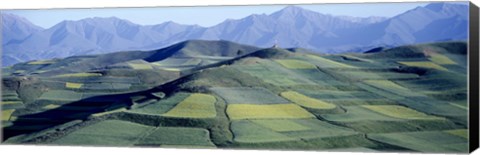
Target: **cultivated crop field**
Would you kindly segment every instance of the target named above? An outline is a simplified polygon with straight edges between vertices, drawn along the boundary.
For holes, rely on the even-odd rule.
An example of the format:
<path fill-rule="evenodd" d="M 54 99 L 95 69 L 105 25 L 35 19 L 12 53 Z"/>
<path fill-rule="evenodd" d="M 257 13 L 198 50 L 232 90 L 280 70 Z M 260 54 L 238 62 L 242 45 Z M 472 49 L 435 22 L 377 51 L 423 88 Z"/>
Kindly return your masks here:
<path fill-rule="evenodd" d="M 188 146 L 200 146 L 204 147 L 208 146 L 212 147 L 216 146 L 210 141 L 210 134 L 208 130 L 200 128 L 196 128 L 174 127 L 157 127 L 154 131 L 149 134 L 142 139 L 141 139 L 134 145 L 146 146 L 179 145 L 179 146 L 183 145 Z"/>
<path fill-rule="evenodd" d="M 432 62 L 426 61 L 413 62 L 409 62 L 403 61 L 405 62 L 398 62 L 401 64 L 409 66 L 425 68 L 431 68 L 444 71 L 448 71 L 449 70 L 445 68 Z"/>
<path fill-rule="evenodd" d="M 402 146 L 406 147 L 413 150 L 425 151 L 434 152 L 457 152 L 468 148 L 468 144 L 465 138 L 458 136 L 439 131 L 427 131 L 423 132 L 415 132 L 395 133 L 379 134 L 375 134 L 371 135 L 372 139 L 376 140 L 390 144 Z"/>
<path fill-rule="evenodd" d="M 150 132 L 156 128 L 124 121 L 112 120 L 108 120 L 106 121 L 100 122 L 87 127 L 83 128 L 72 133 L 53 142 L 51 144 L 60 145 L 86 145 L 93 146 L 97 145 L 106 146 L 127 146 L 134 145 L 141 136 Z"/>
<path fill-rule="evenodd" d="M 230 119 L 236 120 L 241 119 L 257 119 L 282 118 L 286 119 L 293 118 L 313 118 L 314 116 L 306 110 L 295 104 L 277 104 L 267 105 L 245 104 L 229 104 L 226 111 Z"/>
<path fill-rule="evenodd" d="M 350 122 L 365 121 L 369 120 L 384 121 L 393 121 L 398 120 L 398 119 L 381 114 L 368 109 L 363 106 L 343 106 L 346 112 L 345 113 L 335 114 L 328 114 L 322 115 L 322 117 L 330 121 L 341 122 Z"/>
<path fill-rule="evenodd" d="M 435 43 L 392 48 L 366 53 L 318 54 L 311 52 L 291 52 L 287 49 L 275 48 L 262 49 L 230 43 L 209 46 L 211 42 L 194 41 L 191 43 L 154 51 L 112 53 L 108 55 L 82 56 L 50 60 L 34 60 L 3 68 L 1 114 L 4 142 L 11 144 L 39 144 L 62 145 L 214 148 L 323 150 L 332 151 L 380 151 L 437 152 L 466 153 L 468 141 L 466 63 L 466 56 L 460 47 L 467 46 L 464 42 Z"/>
<path fill-rule="evenodd" d="M 289 91 L 285 92 L 282 92 L 280 95 L 285 98 L 299 105 L 310 108 L 317 109 L 332 109 L 336 107 L 335 105 L 330 103 L 315 99 L 311 98 L 297 92 Z"/>
<path fill-rule="evenodd" d="M 255 143 L 268 142 L 289 141 L 293 141 L 298 139 L 296 139 L 271 130 L 262 126 L 247 120 L 244 121 L 233 121 L 231 127 L 232 125 L 232 131 L 235 136 L 234 141 L 240 142 L 243 143 Z"/>
<path fill-rule="evenodd" d="M 211 118 L 215 117 L 216 113 L 215 106 L 216 101 L 215 97 L 207 94 L 203 94 L 197 93 L 196 94 L 192 94 L 188 97 L 179 103 L 173 108 L 164 114 L 163 115 L 163 116 L 172 117 L 176 117 L 197 118 Z"/>
<path fill-rule="evenodd" d="M 430 116 L 425 114 L 406 107 L 395 105 L 364 105 L 363 107 L 367 108 L 368 109 L 379 113 L 385 115 L 396 118 L 405 119 L 441 119 L 441 118 L 433 116 Z"/>
<path fill-rule="evenodd" d="M 281 97 L 264 88 L 250 88 L 246 87 L 234 88 L 230 88 L 214 87 L 210 89 L 213 91 L 224 99 L 225 99 L 228 104 L 272 104 L 289 103 L 288 101 Z"/>
<path fill-rule="evenodd" d="M 288 60 L 274 60 L 279 63 L 286 68 L 291 69 L 312 69 L 316 68 L 316 66 L 310 63 L 304 61 L 298 60 L 286 59 Z"/>

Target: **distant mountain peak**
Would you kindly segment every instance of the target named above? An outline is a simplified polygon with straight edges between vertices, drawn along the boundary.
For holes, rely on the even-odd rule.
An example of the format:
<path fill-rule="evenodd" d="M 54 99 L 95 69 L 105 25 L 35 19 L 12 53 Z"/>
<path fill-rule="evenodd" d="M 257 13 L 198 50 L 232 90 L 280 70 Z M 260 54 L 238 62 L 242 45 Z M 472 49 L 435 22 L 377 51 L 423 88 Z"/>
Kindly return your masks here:
<path fill-rule="evenodd" d="M 0 14 L 2 18 L 0 22 L 2 27 L 2 45 L 5 45 L 9 43 L 18 42 L 25 39 L 27 37 L 37 32 L 44 30 L 43 28 L 36 25 L 32 23 L 25 18 L 18 16 L 14 14 L 4 13 L 3 12 Z"/>
<path fill-rule="evenodd" d="M 293 18 L 301 14 L 309 13 L 310 12 L 314 12 L 297 6 L 291 5 L 271 14 L 270 16 L 278 19 L 281 18 Z"/>
<path fill-rule="evenodd" d="M 438 11 L 437 12 L 442 10 L 444 8 L 445 4 L 446 3 L 431 3 L 426 6 L 424 7 L 426 8 L 434 11 Z"/>
<path fill-rule="evenodd" d="M 95 17 L 82 19 L 74 22 L 86 22 L 103 23 L 124 23 L 132 25 L 138 25 L 128 20 L 119 18 L 114 16 L 110 16 L 112 17 Z"/>
<path fill-rule="evenodd" d="M 279 11 L 293 13 L 297 13 L 301 11 L 302 11 L 306 10 L 302 8 L 294 5 L 290 5 L 281 10 Z"/>
<path fill-rule="evenodd" d="M 431 3 L 425 6 L 425 8 L 429 9 L 433 11 L 438 12 L 445 10 L 451 9 L 453 7 L 468 7 L 467 3 L 464 4 L 460 2 L 458 3 L 454 3 L 438 2 L 434 2 L 436 3 Z"/>

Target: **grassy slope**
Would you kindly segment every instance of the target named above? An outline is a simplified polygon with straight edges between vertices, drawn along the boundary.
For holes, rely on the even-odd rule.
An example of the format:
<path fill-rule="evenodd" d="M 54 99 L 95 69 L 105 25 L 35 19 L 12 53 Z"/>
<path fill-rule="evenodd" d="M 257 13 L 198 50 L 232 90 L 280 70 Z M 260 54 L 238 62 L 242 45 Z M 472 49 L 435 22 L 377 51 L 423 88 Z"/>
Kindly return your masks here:
<path fill-rule="evenodd" d="M 23 134 L 12 138 L 12 142 L 50 143 L 78 145 L 113 145 L 117 146 L 148 145 L 159 146 L 182 145 L 275 149 L 329 149 L 364 148 L 378 150 L 440 151 L 432 146 L 441 145 L 441 151 L 462 152 L 466 140 L 462 138 L 466 130 L 465 90 L 466 84 L 465 43 L 457 42 L 416 45 L 395 48 L 364 54 L 322 55 L 294 53 L 278 48 L 262 49 L 225 42 L 203 41 L 189 41 L 159 50 L 147 52 L 125 52 L 95 56 L 79 56 L 59 60 L 37 61 L 16 65 L 5 70 L 9 73 L 4 80 L 2 108 L 11 111 L 3 112 L 2 121 L 9 126 L 7 132 Z M 69 120 L 81 119 L 85 121 L 63 128 L 42 128 L 25 132 L 22 128 L 32 128 L 57 120 L 45 120 L 56 114 L 68 114 Z M 404 140 L 412 140 L 406 132 L 430 134 L 413 140 L 424 145 L 412 146 Z M 435 143 L 424 141 L 435 136 L 441 137 L 456 137 L 455 145 L 447 146 L 446 138 L 437 138 Z M 165 66 L 175 68 L 175 64 L 192 67 L 186 72 L 164 70 Z M 201 116 L 191 112 L 198 110 L 193 107 L 208 109 Z M 209 96 L 192 99 L 188 96 L 201 93 Z M 403 62 L 428 62 L 428 65 L 407 63 Z M 179 134 L 183 135 L 178 139 L 168 138 Z M 4 120 L 7 116 L 18 120 Z M 401 140 L 392 141 L 392 137 Z"/>

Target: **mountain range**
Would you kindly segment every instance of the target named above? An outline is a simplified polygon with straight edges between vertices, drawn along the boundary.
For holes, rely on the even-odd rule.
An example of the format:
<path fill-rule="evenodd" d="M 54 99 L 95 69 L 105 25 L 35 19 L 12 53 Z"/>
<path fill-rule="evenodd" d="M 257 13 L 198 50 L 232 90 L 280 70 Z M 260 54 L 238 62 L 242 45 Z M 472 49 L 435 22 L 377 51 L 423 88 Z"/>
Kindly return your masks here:
<path fill-rule="evenodd" d="M 102 54 L 118 51 L 137 50 L 150 50 L 162 48 L 182 41 L 195 39 L 206 40 L 224 40 L 261 47 L 269 47 L 276 43 L 281 47 L 300 47 L 326 53 L 351 52 L 361 52 L 369 48 L 381 46 L 396 46 L 408 44 L 452 40 L 466 40 L 468 31 L 468 5 L 448 3 L 432 3 L 422 7 L 418 7 L 393 17 L 388 18 L 382 17 L 368 17 L 364 18 L 344 16 L 336 16 L 320 13 L 294 6 L 289 6 L 271 14 L 254 14 L 241 19 L 228 19 L 221 23 L 210 27 L 203 27 L 196 25 L 184 25 L 173 22 L 167 22 L 156 25 L 141 25 L 125 20 L 114 17 L 106 18 L 89 18 L 76 21 L 63 21 L 49 28 L 44 29 L 33 24 L 24 18 L 11 14 L 2 14 L 2 33 L 3 37 L 2 44 L 2 66 L 8 66 L 20 62 L 41 59 L 59 58 L 77 55 Z"/>

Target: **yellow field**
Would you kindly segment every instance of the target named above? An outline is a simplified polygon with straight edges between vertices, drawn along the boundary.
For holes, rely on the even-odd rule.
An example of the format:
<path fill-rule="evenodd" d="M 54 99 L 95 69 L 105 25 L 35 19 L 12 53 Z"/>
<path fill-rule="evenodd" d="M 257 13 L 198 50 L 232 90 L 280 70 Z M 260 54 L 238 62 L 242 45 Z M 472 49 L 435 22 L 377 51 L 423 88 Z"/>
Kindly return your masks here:
<path fill-rule="evenodd" d="M 331 67 L 348 68 L 356 68 L 356 67 L 345 64 L 338 62 L 327 59 L 319 56 L 308 54 L 307 57 L 314 59 L 320 63 L 325 64 L 325 66 L 319 66 L 322 67 Z"/>
<path fill-rule="evenodd" d="M 295 104 L 276 104 L 268 105 L 246 104 L 230 104 L 227 108 L 227 113 L 231 120 L 248 119 L 268 119 L 283 118 L 288 119 L 309 118 L 314 118 L 315 116 L 299 106 Z"/>
<path fill-rule="evenodd" d="M 214 96 L 206 94 L 196 93 L 192 94 L 188 97 L 178 104 L 172 109 L 163 115 L 163 116 L 172 117 L 193 118 L 212 118 L 216 116 L 216 111 L 215 107 L 216 99 Z"/>
<path fill-rule="evenodd" d="M 405 119 L 442 119 L 442 118 L 425 114 L 421 112 L 420 112 L 406 107 L 394 105 L 362 105 L 362 107 L 366 108 L 384 115 L 396 118 Z"/>
<path fill-rule="evenodd" d="M 444 71 L 448 71 L 449 70 L 439 65 L 428 61 L 424 61 L 406 62 L 399 61 L 398 63 L 409 66 L 415 67 L 430 68 Z"/>
<path fill-rule="evenodd" d="M 58 75 L 55 77 L 93 77 L 102 76 L 102 74 L 98 73 L 73 73 L 69 74 L 64 74 Z"/>
<path fill-rule="evenodd" d="M 82 87 L 84 85 L 80 83 L 77 83 L 67 82 L 65 85 L 66 88 L 71 88 L 78 89 Z"/>
<path fill-rule="evenodd" d="M 181 71 L 181 69 L 177 68 L 170 68 L 164 67 L 166 68 L 161 68 L 161 70 L 170 71 L 176 71 L 174 72 L 178 71 Z"/>
<path fill-rule="evenodd" d="M 457 63 L 453 61 L 449 58 L 448 57 L 441 54 L 434 53 L 436 54 L 431 54 L 429 60 L 430 60 L 435 63 L 437 64 L 444 65 L 453 65 L 457 64 Z"/>
<path fill-rule="evenodd" d="M 11 109 L 13 110 L 3 110 L 1 111 L 2 117 L 2 121 L 8 121 L 10 118 L 12 114 L 15 110 Z"/>
<path fill-rule="evenodd" d="M 49 104 L 49 105 L 42 107 L 45 109 L 54 109 L 60 107 L 60 105 L 53 104 Z"/>
<path fill-rule="evenodd" d="M 293 69 L 315 69 L 316 67 L 316 66 L 310 63 L 304 61 L 298 60 L 289 59 L 285 59 L 283 60 L 275 60 L 276 62 L 280 64 L 286 68 Z"/>
<path fill-rule="evenodd" d="M 469 139 L 468 138 L 468 130 L 466 129 L 457 129 L 453 130 L 449 130 L 443 131 L 448 133 L 451 134 L 465 138 Z"/>
<path fill-rule="evenodd" d="M 326 102 L 312 98 L 309 97 L 304 95 L 297 92 L 292 91 L 288 91 L 286 92 L 282 92 L 280 95 L 285 98 L 295 103 L 305 107 L 316 109 L 332 109 L 336 107 L 336 105 Z"/>
<path fill-rule="evenodd" d="M 20 104 L 23 102 L 17 101 L 1 101 L 0 103 L 3 105 L 16 104 Z"/>
<path fill-rule="evenodd" d="M 37 61 L 33 61 L 28 63 L 28 64 L 32 65 L 36 65 L 51 64 L 55 62 L 56 61 L 50 60 L 41 60 Z"/>
<path fill-rule="evenodd" d="M 35 74 L 33 73 L 38 74 L 44 73 L 50 70 L 38 70 L 31 73 L 33 74 Z"/>
<path fill-rule="evenodd" d="M 279 132 L 296 131 L 310 130 L 310 128 L 306 126 L 299 124 L 291 120 L 252 120 L 252 122 L 253 122 L 264 127 L 271 129 L 271 130 Z"/>
<path fill-rule="evenodd" d="M 139 69 L 137 70 L 146 69 L 153 69 L 151 65 L 147 64 L 141 64 L 127 63 L 134 69 Z"/>

